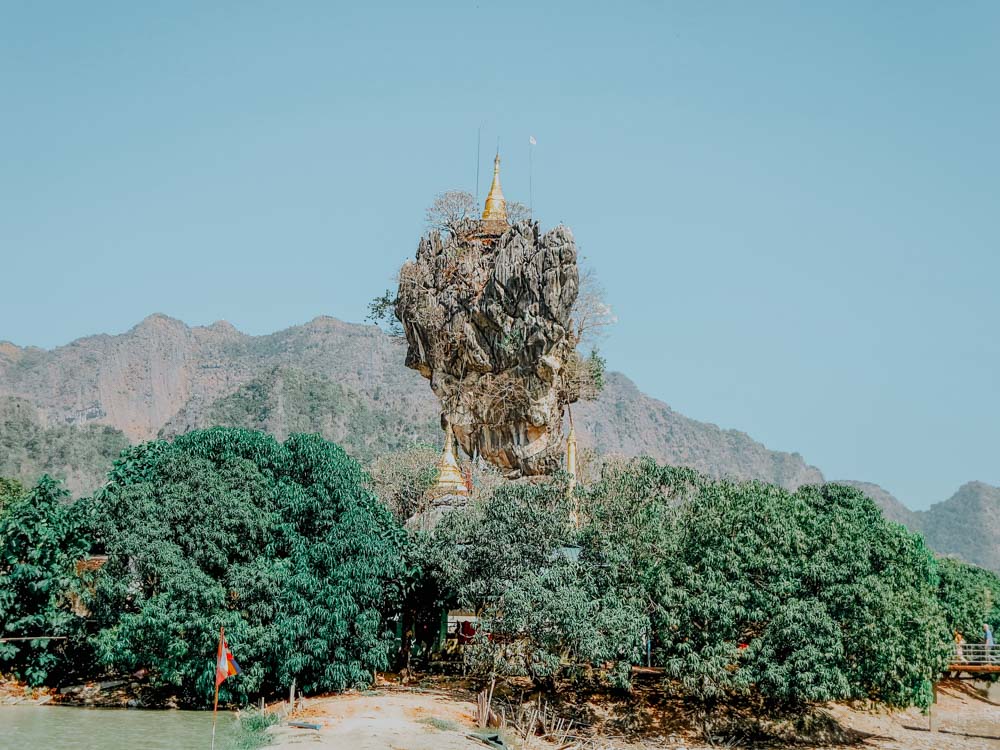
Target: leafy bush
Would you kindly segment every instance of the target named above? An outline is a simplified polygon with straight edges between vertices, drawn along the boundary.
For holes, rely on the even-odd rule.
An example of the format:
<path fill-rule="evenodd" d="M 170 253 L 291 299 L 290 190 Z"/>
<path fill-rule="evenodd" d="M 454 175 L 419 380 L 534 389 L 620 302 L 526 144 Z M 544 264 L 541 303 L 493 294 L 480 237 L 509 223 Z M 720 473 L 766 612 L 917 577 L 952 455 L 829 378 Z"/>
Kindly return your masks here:
<path fill-rule="evenodd" d="M 453 602 L 480 613 L 479 633 L 469 655 L 474 670 L 485 676 L 528 676 L 541 683 L 548 683 L 565 671 L 562 665 L 587 666 L 614 662 L 624 674 L 640 656 L 646 623 L 643 611 L 613 591 L 603 591 L 598 585 L 600 577 L 586 559 L 579 558 L 566 495 L 567 484 L 560 479 L 544 484 L 505 484 L 460 513 L 448 514 L 435 532 L 426 565 L 438 572 L 443 591 L 450 592 Z"/>
<path fill-rule="evenodd" d="M 944 613 L 935 596 L 938 584 L 935 561 L 920 538 L 885 520 L 873 502 L 856 490 L 836 485 L 805 487 L 794 493 L 758 482 L 713 481 L 690 470 L 666 467 L 646 458 L 613 466 L 589 490 L 580 492 L 582 528 L 577 531 L 570 524 L 564 483 L 506 485 L 468 511 L 447 517 L 435 532 L 428 564 L 456 602 L 481 612 L 480 636 L 472 652 L 473 666 L 483 674 L 524 675 L 545 681 L 584 665 L 608 667 L 616 683 L 628 682 L 630 665 L 641 660 L 650 635 L 654 663 L 666 668 L 665 689 L 708 707 L 735 700 L 771 710 L 797 710 L 807 703 L 867 697 L 890 706 L 928 705 L 932 682 L 946 662 L 949 640 Z"/>
<path fill-rule="evenodd" d="M 399 597 L 398 580 L 403 577 L 404 532 L 368 489 L 365 473 L 338 447 L 317 436 L 293 435 L 282 445 L 266 434 L 239 429 L 217 428 L 183 435 L 171 443 L 155 441 L 125 451 L 109 476 L 109 484 L 95 497 L 100 534 L 109 556 L 91 606 L 101 626 L 96 646 L 102 662 L 124 671 L 148 667 L 155 685 L 176 687 L 183 700 L 206 705 L 213 694 L 214 654 L 220 626 L 225 626 L 231 650 L 244 667 L 243 675 L 225 682 L 221 698 L 244 702 L 248 695 L 270 694 L 286 688 L 294 678 L 304 692 L 339 690 L 370 682 L 374 671 L 388 667 L 388 639 L 384 615 Z"/>
<path fill-rule="evenodd" d="M 238 750 L 254 750 L 265 746 L 270 742 L 266 733 L 268 728 L 280 723 L 280 717 L 277 713 L 255 708 L 249 708 L 240 711 L 235 737 L 233 743 Z"/>
<path fill-rule="evenodd" d="M 891 706 L 928 705 L 932 682 L 945 663 L 948 638 L 943 612 L 935 599 L 937 580 L 935 562 L 921 538 L 885 520 L 872 501 L 856 490 L 836 485 L 802 487 L 796 494 L 758 482 L 716 481 L 644 460 L 598 482 L 590 494 L 591 539 L 597 541 L 609 584 L 627 590 L 637 587 L 647 595 L 655 650 L 654 659 L 667 667 L 668 688 L 709 704 L 736 696 L 775 708 L 794 708 L 810 702 L 867 697 Z"/>
<path fill-rule="evenodd" d="M 75 571 L 76 562 L 88 554 L 91 543 L 86 528 L 85 503 L 67 503 L 68 494 L 55 479 L 44 475 L 30 491 L 16 495 L 6 505 L 0 519 L 0 636 L 7 638 L 24 638 L 34 636 L 56 636 L 51 639 L 0 642 L 0 666 L 34 686 L 63 677 L 68 669 L 85 669 L 91 664 L 84 631 L 84 621 L 73 612 L 74 597 L 80 593 L 82 581 Z"/>

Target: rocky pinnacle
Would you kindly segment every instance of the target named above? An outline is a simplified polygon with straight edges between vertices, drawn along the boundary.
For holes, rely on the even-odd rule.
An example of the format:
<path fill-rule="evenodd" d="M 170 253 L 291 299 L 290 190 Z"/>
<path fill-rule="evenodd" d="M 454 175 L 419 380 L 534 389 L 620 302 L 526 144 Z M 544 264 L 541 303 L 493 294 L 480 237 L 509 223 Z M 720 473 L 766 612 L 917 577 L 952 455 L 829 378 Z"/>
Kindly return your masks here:
<path fill-rule="evenodd" d="M 408 344 L 406 365 L 427 377 L 442 406 L 442 420 L 449 421 L 463 450 L 470 456 L 479 456 L 513 476 L 548 474 L 560 466 L 563 447 L 562 426 L 565 407 L 579 398 L 579 389 L 571 372 L 579 363 L 571 316 L 579 284 L 576 249 L 571 230 L 560 226 L 540 236 L 537 223 L 520 222 L 493 241 L 476 236 L 474 232 L 433 233 L 421 239 L 415 259 L 402 267 L 395 314 L 403 326 Z"/>

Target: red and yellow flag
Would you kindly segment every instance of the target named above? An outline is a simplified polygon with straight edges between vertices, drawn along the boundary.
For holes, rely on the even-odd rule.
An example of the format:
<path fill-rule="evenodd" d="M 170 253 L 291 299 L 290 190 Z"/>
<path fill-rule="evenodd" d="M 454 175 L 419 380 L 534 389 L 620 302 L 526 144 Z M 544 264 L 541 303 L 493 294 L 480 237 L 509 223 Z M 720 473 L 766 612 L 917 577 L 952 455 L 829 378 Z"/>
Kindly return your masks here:
<path fill-rule="evenodd" d="M 229 649 L 225 639 L 224 628 L 220 628 L 220 638 L 217 655 L 215 685 L 217 689 L 228 677 L 241 673 L 241 669 Z"/>

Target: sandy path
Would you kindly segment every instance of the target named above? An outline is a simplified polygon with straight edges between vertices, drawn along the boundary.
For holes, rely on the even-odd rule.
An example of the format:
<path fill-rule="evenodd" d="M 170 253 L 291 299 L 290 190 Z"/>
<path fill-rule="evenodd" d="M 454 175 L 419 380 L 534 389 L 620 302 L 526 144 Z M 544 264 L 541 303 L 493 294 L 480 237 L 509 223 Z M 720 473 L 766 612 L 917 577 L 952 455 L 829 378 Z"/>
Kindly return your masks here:
<path fill-rule="evenodd" d="M 321 730 L 305 730 L 281 726 L 270 729 L 275 739 L 269 748 L 330 748 L 358 750 L 484 750 L 485 745 L 467 738 L 468 733 L 475 731 L 474 706 L 446 696 L 430 693 L 379 691 L 369 694 L 340 696 L 310 700 L 304 710 L 297 711 L 293 719 L 321 724 Z"/>
<path fill-rule="evenodd" d="M 387 689 L 361 695 L 334 696 L 309 700 L 307 707 L 297 712 L 292 719 L 322 724 L 321 730 L 294 729 L 283 725 L 272 729 L 274 748 L 335 748 L 339 750 L 483 750 L 486 746 L 465 736 L 475 731 L 474 704 L 443 693 Z M 950 682 L 941 684 L 938 703 L 934 710 L 937 732 L 928 732 L 928 718 L 916 710 L 897 712 L 865 712 L 837 704 L 827 708 L 843 726 L 867 735 L 858 745 L 833 748 L 812 745 L 813 750 L 924 750 L 1000 750 L 1000 685 L 995 686 L 988 697 L 966 683 Z M 681 748 L 697 750 L 706 747 L 696 742 L 679 740 L 673 743 L 660 738 L 634 744 L 608 743 L 608 748 Z M 552 748 L 542 742 L 532 746 Z"/>
<path fill-rule="evenodd" d="M 939 685 L 938 704 L 933 709 L 936 732 L 930 732 L 928 717 L 915 709 L 890 714 L 881 712 L 869 714 L 839 706 L 832 707 L 831 712 L 843 725 L 874 735 L 865 742 L 865 747 L 883 750 L 1000 750 L 1000 685 L 993 686 L 988 695 L 983 695 L 966 682 L 948 681 Z"/>

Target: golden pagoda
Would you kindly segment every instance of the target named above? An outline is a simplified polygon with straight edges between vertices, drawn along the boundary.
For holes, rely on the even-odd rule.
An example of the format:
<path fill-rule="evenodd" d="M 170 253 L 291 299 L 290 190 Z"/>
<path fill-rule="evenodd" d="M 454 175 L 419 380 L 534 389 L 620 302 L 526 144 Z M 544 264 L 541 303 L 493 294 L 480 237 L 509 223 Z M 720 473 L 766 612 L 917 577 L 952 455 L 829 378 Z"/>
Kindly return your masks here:
<path fill-rule="evenodd" d="M 449 495 L 468 496 L 468 488 L 457 461 L 454 448 L 454 436 L 450 423 L 446 428 L 445 443 L 441 457 L 437 465 L 438 473 L 438 478 L 435 484 L 428 492 L 428 496 L 435 498 Z"/>
<path fill-rule="evenodd" d="M 506 203 L 502 191 L 500 181 L 500 159 L 498 151 L 494 163 L 494 173 L 491 187 L 487 196 L 481 219 L 481 231 L 483 235 L 496 236 L 503 234 L 510 226 L 507 218 Z"/>

